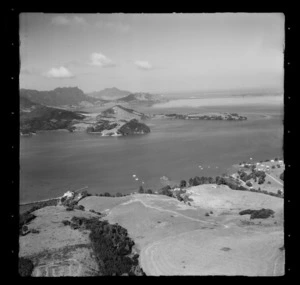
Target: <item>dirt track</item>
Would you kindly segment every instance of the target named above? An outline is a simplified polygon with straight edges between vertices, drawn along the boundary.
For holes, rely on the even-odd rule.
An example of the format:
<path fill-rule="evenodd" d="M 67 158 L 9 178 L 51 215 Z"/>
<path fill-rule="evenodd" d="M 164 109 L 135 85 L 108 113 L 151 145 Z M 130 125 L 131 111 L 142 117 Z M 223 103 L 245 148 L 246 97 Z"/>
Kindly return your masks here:
<path fill-rule="evenodd" d="M 239 216 L 236 210 L 252 205 L 273 207 L 277 212 L 281 207 L 282 199 L 242 192 L 229 190 L 225 187 L 214 192 L 206 187 L 199 187 L 198 198 L 205 204 L 209 200 L 208 209 L 217 208 L 226 200 L 227 206 L 218 214 L 213 217 L 205 217 L 198 207 L 187 207 L 175 199 L 153 195 L 135 195 L 128 201 L 114 208 L 108 217 L 126 227 L 140 248 L 140 263 L 147 275 L 234 275 L 257 276 L 276 276 L 284 274 L 284 251 L 278 250 L 283 244 L 283 230 L 281 226 L 275 227 L 274 224 L 276 217 L 272 220 L 264 221 L 258 221 L 252 225 L 247 226 L 241 224 L 241 219 L 247 222 L 248 218 Z M 159 220 L 163 220 L 159 226 L 155 225 Z M 173 223 L 169 218 L 171 213 Z M 134 212 L 136 217 L 131 217 Z M 224 210 L 228 210 L 226 216 Z"/>

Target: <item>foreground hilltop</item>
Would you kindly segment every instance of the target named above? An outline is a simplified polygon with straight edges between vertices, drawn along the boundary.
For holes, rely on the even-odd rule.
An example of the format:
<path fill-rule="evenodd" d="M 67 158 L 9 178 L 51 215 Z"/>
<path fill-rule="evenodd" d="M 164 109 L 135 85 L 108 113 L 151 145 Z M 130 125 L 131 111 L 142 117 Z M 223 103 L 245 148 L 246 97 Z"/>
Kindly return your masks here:
<path fill-rule="evenodd" d="M 102 196 L 94 195 L 67 193 L 59 200 L 59 204 L 33 209 L 25 218 L 21 218 L 20 233 L 20 257 L 25 258 L 31 265 L 29 272 L 32 276 L 79 276 L 102 275 L 161 275 L 205 275 L 280 276 L 284 275 L 285 254 L 283 225 L 284 221 L 282 195 L 272 195 L 264 191 L 254 192 L 245 188 L 234 190 L 219 179 L 217 183 L 205 182 L 201 185 L 194 186 L 181 183 L 181 187 L 172 189 L 164 187 L 161 191 L 146 191 L 150 194 L 136 193 L 122 196 L 110 197 L 108 192 Z M 271 168 L 269 175 L 273 175 L 275 170 Z M 122 265 L 117 261 L 123 258 Z M 101 241 L 101 245 L 96 245 L 97 241 Z"/>

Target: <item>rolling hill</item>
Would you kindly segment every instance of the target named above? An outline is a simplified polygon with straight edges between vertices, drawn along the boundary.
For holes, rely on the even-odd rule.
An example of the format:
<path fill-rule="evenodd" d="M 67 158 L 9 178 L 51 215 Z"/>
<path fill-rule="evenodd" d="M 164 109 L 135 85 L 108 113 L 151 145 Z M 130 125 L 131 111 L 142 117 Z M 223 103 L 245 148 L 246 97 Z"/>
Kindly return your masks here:
<path fill-rule="evenodd" d="M 69 105 L 78 105 L 83 102 L 95 103 L 97 100 L 89 96 L 85 95 L 83 91 L 77 87 L 64 87 L 60 88 L 57 88 L 53 90 L 47 91 L 42 91 L 27 89 L 20 89 L 20 97 L 26 98 L 35 103 L 38 103 L 47 106 L 53 106 L 55 107 Z"/>
<path fill-rule="evenodd" d="M 124 97 L 118 99 L 117 102 L 128 103 L 133 104 L 137 103 L 135 104 L 152 104 L 164 101 L 163 97 L 160 95 L 155 95 L 147 93 L 132 93 Z"/>
<path fill-rule="evenodd" d="M 104 111 L 99 115 L 98 114 L 97 119 L 108 118 L 112 118 L 118 120 L 123 120 L 128 121 L 133 119 L 142 120 L 149 118 L 148 116 L 144 114 L 139 112 L 132 109 L 126 108 L 120 105 L 115 105 L 115 106 Z"/>
<path fill-rule="evenodd" d="M 105 88 L 104 90 L 92 92 L 87 94 L 88 96 L 99 99 L 105 100 L 109 100 L 109 101 L 118 99 L 126 96 L 130 94 L 131 94 L 131 92 L 123 90 L 118 89 L 118 88 L 113 87 L 111 88 Z"/>
<path fill-rule="evenodd" d="M 20 96 L 20 128 L 21 134 L 29 134 L 36 131 L 45 130 L 67 129 L 72 132 L 72 126 L 73 122 L 77 120 L 81 120 L 85 118 L 85 116 L 79 113 L 45 106 L 37 103 L 35 103 L 28 99 Z"/>

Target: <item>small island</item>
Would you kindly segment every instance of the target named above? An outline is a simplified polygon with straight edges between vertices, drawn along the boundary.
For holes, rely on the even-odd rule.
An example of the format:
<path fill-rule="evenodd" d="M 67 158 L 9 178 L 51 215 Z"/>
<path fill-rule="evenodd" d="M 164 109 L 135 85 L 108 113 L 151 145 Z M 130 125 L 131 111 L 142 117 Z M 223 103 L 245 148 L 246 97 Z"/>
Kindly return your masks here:
<path fill-rule="evenodd" d="M 153 117 L 166 118 L 173 119 L 192 120 L 219 120 L 234 121 L 238 121 L 247 120 L 247 116 L 242 116 L 236 113 L 200 113 L 184 114 L 180 114 L 172 113 L 170 114 L 166 114 L 156 115 Z"/>

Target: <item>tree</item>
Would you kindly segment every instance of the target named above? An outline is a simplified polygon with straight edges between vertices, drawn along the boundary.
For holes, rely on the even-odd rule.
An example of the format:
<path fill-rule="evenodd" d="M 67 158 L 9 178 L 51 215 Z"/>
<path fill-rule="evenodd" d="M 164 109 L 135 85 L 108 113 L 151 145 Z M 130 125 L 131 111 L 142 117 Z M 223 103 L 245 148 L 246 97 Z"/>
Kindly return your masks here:
<path fill-rule="evenodd" d="M 140 186 L 139 189 L 139 193 L 145 193 L 143 186 Z"/>
<path fill-rule="evenodd" d="M 22 257 L 20 258 L 19 259 L 19 272 L 20 276 L 24 277 L 28 276 L 31 276 L 32 272 L 34 268 L 33 262 L 29 259 L 27 259 Z"/>
<path fill-rule="evenodd" d="M 123 196 L 119 191 L 116 195 L 116 197 L 119 197 Z"/>
<path fill-rule="evenodd" d="M 280 175 L 280 178 L 283 182 L 284 180 L 284 173 L 283 171 Z"/>
<path fill-rule="evenodd" d="M 186 187 L 186 181 L 185 180 L 181 180 L 180 184 L 180 188 L 182 188 Z"/>
<path fill-rule="evenodd" d="M 189 181 L 189 185 L 192 186 L 193 186 L 193 178 L 190 178 Z"/>
<path fill-rule="evenodd" d="M 263 184 L 265 181 L 265 179 L 261 176 L 260 175 L 258 182 L 258 184 Z"/>
<path fill-rule="evenodd" d="M 203 181 L 199 178 L 201 177 L 195 176 L 193 180 L 193 184 L 191 185 L 196 186 L 202 184 L 201 182 Z"/>
<path fill-rule="evenodd" d="M 147 192 L 149 194 L 153 194 L 153 191 L 150 189 L 148 189 Z"/>
<path fill-rule="evenodd" d="M 106 193 L 105 191 L 104 196 L 109 197 L 111 197 L 111 194 L 107 192 Z"/>
<path fill-rule="evenodd" d="M 214 178 L 210 177 L 208 179 L 208 183 L 211 184 L 213 184 L 215 182 Z"/>
<path fill-rule="evenodd" d="M 252 183 L 249 181 L 247 181 L 246 184 L 249 188 L 250 187 L 252 186 Z"/>

